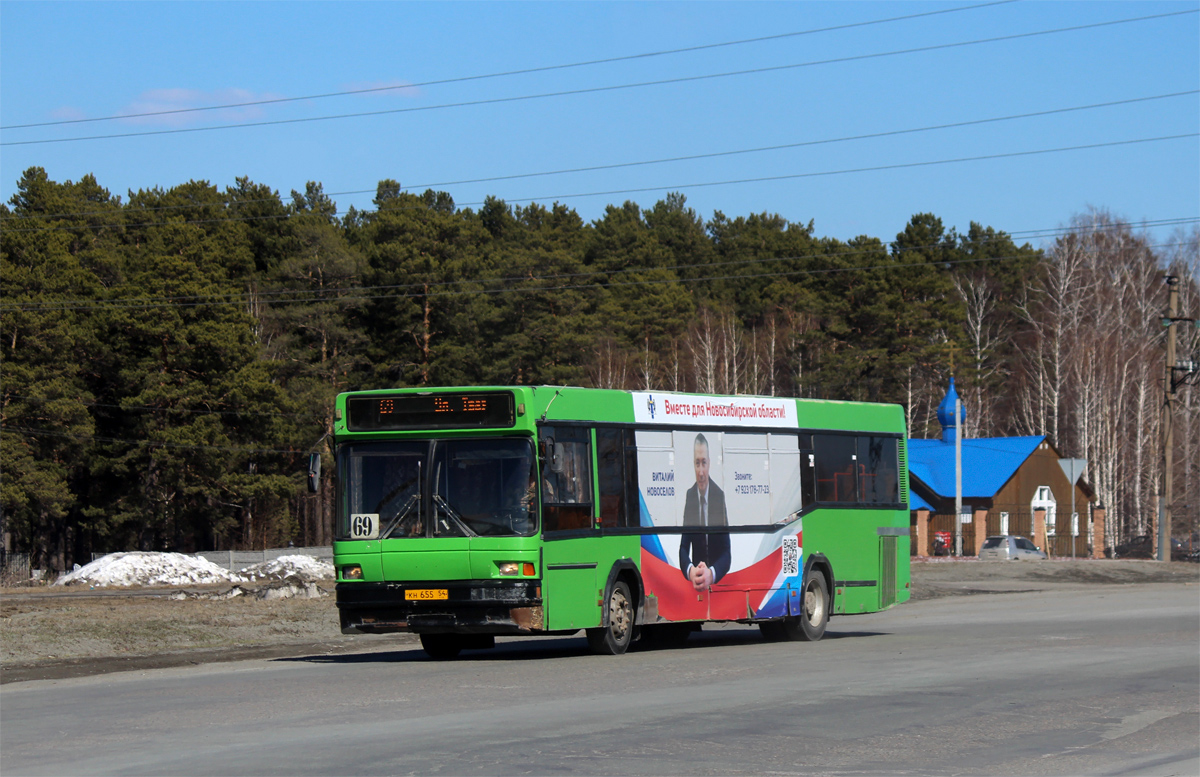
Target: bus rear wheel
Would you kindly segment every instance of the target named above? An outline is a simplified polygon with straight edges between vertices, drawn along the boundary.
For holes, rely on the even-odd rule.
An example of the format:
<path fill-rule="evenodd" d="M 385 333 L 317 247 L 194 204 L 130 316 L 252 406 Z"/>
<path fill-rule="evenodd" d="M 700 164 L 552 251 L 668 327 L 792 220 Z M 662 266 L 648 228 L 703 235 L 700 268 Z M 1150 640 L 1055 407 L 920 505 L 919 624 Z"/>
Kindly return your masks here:
<path fill-rule="evenodd" d="M 822 638 L 828 624 L 830 605 L 828 588 L 823 574 L 815 570 L 810 570 L 804 582 L 801 600 L 801 613 L 799 617 L 787 619 L 784 624 L 784 630 L 787 638 L 791 640 L 808 641 L 816 641 Z"/>
<path fill-rule="evenodd" d="M 801 614 L 797 616 L 789 616 L 778 620 L 759 623 L 760 630 L 767 641 L 818 641 L 823 637 L 828 623 L 830 608 L 828 589 L 824 576 L 819 571 L 810 571 L 804 582 L 801 601 Z"/>
<path fill-rule="evenodd" d="M 607 601 L 606 626 L 586 630 L 589 646 L 593 652 L 603 655 L 620 655 L 627 651 L 633 635 L 635 618 L 629 588 L 624 581 L 616 581 L 613 586 Z"/>

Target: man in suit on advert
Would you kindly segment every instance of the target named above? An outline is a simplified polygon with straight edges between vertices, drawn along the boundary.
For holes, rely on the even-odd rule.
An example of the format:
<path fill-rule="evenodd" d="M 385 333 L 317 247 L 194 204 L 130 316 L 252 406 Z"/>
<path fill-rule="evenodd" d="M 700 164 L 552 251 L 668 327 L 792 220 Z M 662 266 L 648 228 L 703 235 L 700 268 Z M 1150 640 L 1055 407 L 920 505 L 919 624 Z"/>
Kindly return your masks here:
<path fill-rule="evenodd" d="M 682 536 L 679 555 L 681 571 L 697 592 L 706 591 L 729 571 L 731 562 L 729 533 L 685 532 Z M 703 434 L 698 434 L 695 439 L 693 460 L 696 482 L 686 493 L 683 520 L 683 527 L 724 527 L 728 525 L 724 492 L 709 479 L 710 459 L 709 445 Z"/>

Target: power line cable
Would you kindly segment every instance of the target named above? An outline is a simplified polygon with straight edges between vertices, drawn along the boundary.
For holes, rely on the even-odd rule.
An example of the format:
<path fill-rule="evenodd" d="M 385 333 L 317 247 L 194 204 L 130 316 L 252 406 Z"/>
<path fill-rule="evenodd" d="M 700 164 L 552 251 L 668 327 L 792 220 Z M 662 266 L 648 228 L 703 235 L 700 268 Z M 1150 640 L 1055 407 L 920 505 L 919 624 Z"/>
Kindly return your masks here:
<path fill-rule="evenodd" d="M 744 149 L 722 151 L 649 160 L 634 161 L 556 170 L 417 184 L 403 187 L 407 191 L 437 187 L 501 181 L 627 168 L 724 157 L 895 136 L 1032 118 L 1190 96 L 1200 94 L 1199 89 L 1058 108 L 911 128 L 805 141 Z M 239 206 L 252 203 L 275 202 L 282 204 L 282 198 L 277 197 L 272 199 L 260 198 L 224 203 L 191 203 L 147 208 L 139 207 L 136 212 Z M 69 213 L 22 215 L 0 218 L 0 223 L 29 219 L 79 217 L 111 214 L 112 210 Z M 328 197 L 375 193 L 374 189 L 328 192 Z M 273 216 L 248 218 L 279 218 Z"/>
<path fill-rule="evenodd" d="M 1194 89 L 1188 91 L 1047 110 L 919 127 L 767 146 L 746 149 L 699 154 L 657 159 L 538 172 L 440 182 L 414 184 L 404 188 L 410 191 L 435 187 L 481 183 L 634 167 L 791 149 L 827 144 L 880 138 L 1038 117 L 1200 94 L 1200 90 Z M 348 194 L 371 193 L 361 191 Z"/>
<path fill-rule="evenodd" d="M 947 159 L 845 169 L 696 183 L 665 185 L 581 193 L 505 198 L 505 201 L 532 202 L 551 200 L 558 201 L 591 197 L 641 193 L 655 191 L 668 191 L 762 182 L 902 169 L 1001 159 L 1158 142 L 1198 137 L 1200 133 L 1185 134 L 1107 142 L 1018 152 L 1012 152 Z M 187 224 L 194 225 L 261 220 L 277 220 L 299 215 L 294 213 L 269 216 L 150 222 L 47 226 L 5 228 L 11 232 L 54 231 L 111 228 L 124 228 L 128 229 Z M 483 206 L 487 200 L 455 204 L 457 207 Z M 214 202 L 213 207 L 221 207 Z"/>
<path fill-rule="evenodd" d="M 511 198 L 517 201 L 561 200 L 621 194 L 632 194 L 664 190 L 672 191 L 728 185 L 797 179 L 835 175 L 903 169 L 978 161 L 982 161 L 1121 146 L 1200 137 L 1199 132 L 1174 135 L 1097 143 L 1028 151 L 1001 153 L 939 160 L 903 163 L 837 170 L 706 182 L 580 193 L 550 195 L 533 198 Z"/>
<path fill-rule="evenodd" d="M 1029 38 L 1039 36 L 1078 31 L 1166 18 L 1187 14 L 1200 13 L 1200 8 L 1181 11 L 1060 28 L 883 52 L 719 73 L 542 93 L 530 95 L 490 98 L 433 105 L 319 116 L 237 123 L 204 127 L 179 128 L 63 138 L 0 142 L 0 146 L 17 146 L 177 134 L 255 127 L 288 125 L 324 121 L 410 113 L 433 110 L 501 104 L 541 99 L 618 91 L 622 90 L 692 82 L 782 71 L 814 66 L 859 61 Z"/>
<path fill-rule="evenodd" d="M 44 127 L 171 115 L 257 106 L 395 91 L 576 68 L 729 47 L 863 27 L 1010 4 L 1018 0 L 996 0 L 987 3 L 906 15 L 759 37 L 577 62 L 536 67 L 486 74 L 441 79 L 407 84 L 349 90 L 294 97 L 274 98 L 218 105 L 114 115 L 109 116 L 0 126 L 0 130 Z"/>

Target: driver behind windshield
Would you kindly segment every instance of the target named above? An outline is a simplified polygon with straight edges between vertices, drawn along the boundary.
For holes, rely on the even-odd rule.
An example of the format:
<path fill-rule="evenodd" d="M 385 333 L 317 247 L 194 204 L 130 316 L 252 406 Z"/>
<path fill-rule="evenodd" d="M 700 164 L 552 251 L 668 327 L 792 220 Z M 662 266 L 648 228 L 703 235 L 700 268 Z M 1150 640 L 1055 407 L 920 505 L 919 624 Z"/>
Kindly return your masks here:
<path fill-rule="evenodd" d="M 536 523 L 536 508 L 529 497 L 531 490 L 536 491 L 536 482 L 531 455 L 512 455 L 486 456 L 479 458 L 458 458 L 452 470 L 453 476 L 448 488 L 447 500 L 471 531 L 481 535 L 525 535 L 531 533 Z"/>

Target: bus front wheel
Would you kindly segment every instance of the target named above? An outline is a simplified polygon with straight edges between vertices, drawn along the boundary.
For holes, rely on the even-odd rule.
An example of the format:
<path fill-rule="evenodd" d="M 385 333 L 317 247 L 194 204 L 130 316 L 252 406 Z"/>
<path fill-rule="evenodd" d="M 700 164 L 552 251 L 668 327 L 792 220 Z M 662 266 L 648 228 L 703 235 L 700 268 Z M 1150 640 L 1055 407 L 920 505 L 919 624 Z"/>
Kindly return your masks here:
<path fill-rule="evenodd" d="M 589 646 L 593 652 L 603 655 L 619 655 L 625 653 L 632 639 L 635 615 L 628 585 L 622 581 L 616 581 L 613 586 L 607 601 L 606 626 L 586 630 Z"/>

